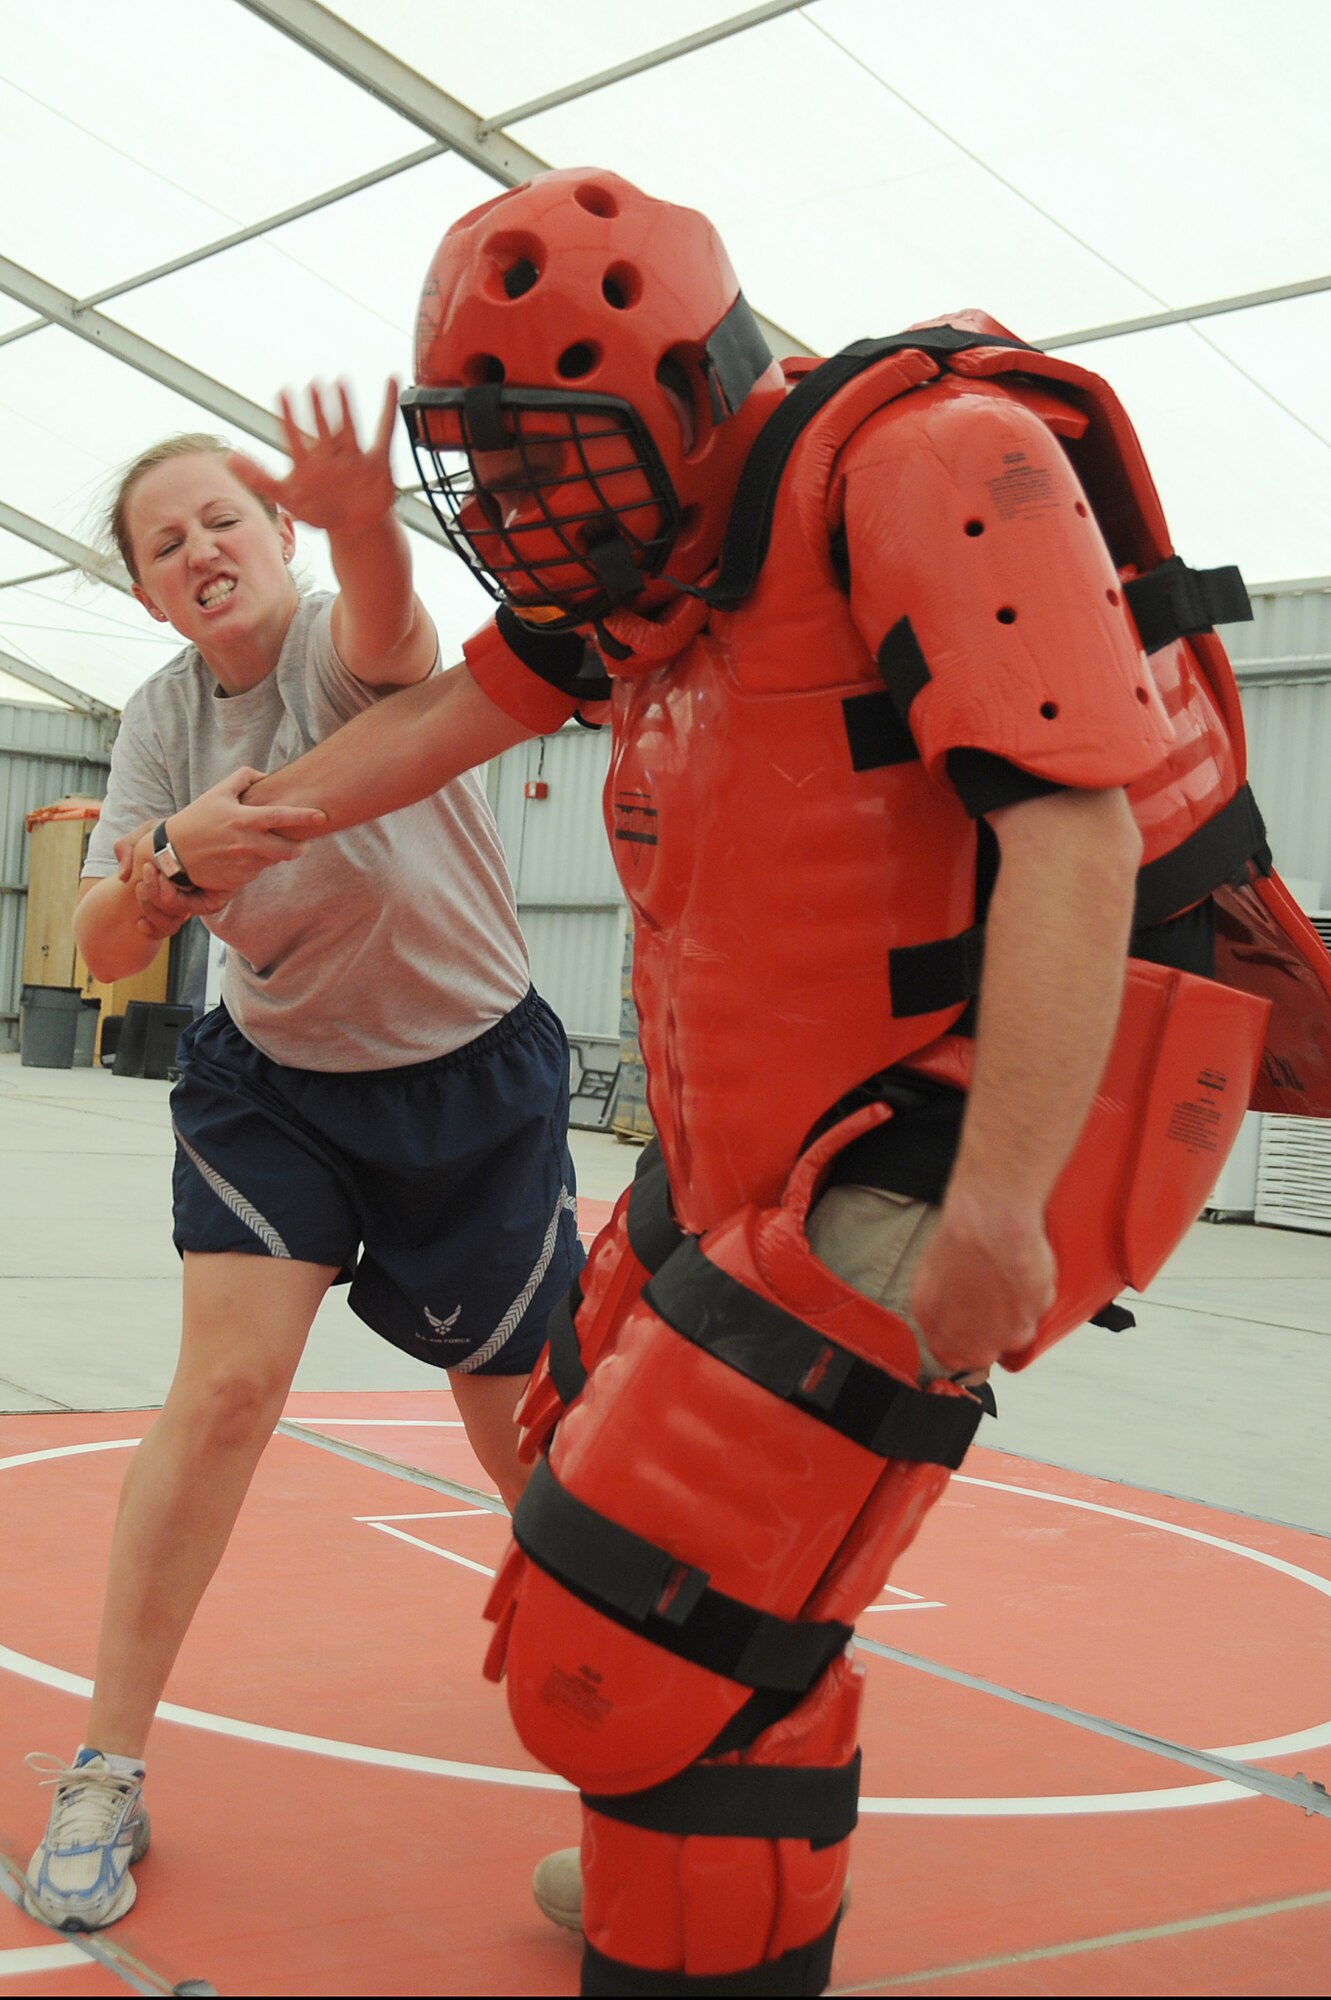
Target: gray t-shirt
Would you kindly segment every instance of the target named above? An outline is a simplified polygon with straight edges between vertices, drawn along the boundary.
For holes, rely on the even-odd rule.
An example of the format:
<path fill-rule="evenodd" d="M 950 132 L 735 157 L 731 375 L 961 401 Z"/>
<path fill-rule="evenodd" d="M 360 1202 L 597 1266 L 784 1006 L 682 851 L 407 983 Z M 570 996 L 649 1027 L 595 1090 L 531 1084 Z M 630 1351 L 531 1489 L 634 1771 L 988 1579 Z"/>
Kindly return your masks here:
<path fill-rule="evenodd" d="M 227 946 L 222 998 L 239 1028 L 262 1052 L 283 1065 L 325 1071 L 374 1070 L 425 1061 L 465 1045 L 513 1009 L 529 988 L 528 963 L 498 832 L 477 773 L 469 773 L 414 807 L 310 842 L 297 860 L 275 864 L 235 894 L 207 925 Z M 188 647 L 137 690 L 126 705 L 113 752 L 108 794 L 87 852 L 85 878 L 115 874 L 114 841 L 143 823 L 173 813 L 242 765 L 270 772 L 292 761 L 375 701 L 381 692 L 355 679 L 337 655 L 331 636 L 331 594 L 304 597 L 293 618 L 276 667 L 259 685 L 226 698 L 195 648 Z"/>

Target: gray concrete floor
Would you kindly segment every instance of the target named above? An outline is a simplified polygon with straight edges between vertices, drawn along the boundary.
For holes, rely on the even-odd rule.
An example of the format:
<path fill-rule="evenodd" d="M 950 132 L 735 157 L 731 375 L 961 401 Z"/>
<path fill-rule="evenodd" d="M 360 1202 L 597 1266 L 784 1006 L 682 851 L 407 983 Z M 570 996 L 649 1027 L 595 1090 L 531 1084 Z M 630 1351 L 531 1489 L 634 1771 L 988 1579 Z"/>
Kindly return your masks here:
<path fill-rule="evenodd" d="M 1136 1310 L 1139 1327 L 1121 1335 L 1085 1328 L 1024 1373 L 997 1381 L 1001 1416 L 981 1429 L 980 1442 L 1015 1454 L 1331 1533 L 1331 1238 L 1252 1226 L 1199 1224 Z M 170 1379 L 178 1337 L 179 1265 L 170 1240 L 170 1140 L 166 1084 L 114 1077 L 109 1070 L 24 1070 L 16 1056 L 0 1056 L 0 1411 L 136 1408 L 160 1404 Z M 296 1379 L 297 1388 L 317 1391 L 421 1388 L 439 1381 L 435 1372 L 381 1343 L 349 1312 L 339 1290 L 322 1307 Z M 631 1176 L 638 1151 L 602 1134 L 577 1133 L 573 1139 L 581 1193 L 612 1200 Z"/>

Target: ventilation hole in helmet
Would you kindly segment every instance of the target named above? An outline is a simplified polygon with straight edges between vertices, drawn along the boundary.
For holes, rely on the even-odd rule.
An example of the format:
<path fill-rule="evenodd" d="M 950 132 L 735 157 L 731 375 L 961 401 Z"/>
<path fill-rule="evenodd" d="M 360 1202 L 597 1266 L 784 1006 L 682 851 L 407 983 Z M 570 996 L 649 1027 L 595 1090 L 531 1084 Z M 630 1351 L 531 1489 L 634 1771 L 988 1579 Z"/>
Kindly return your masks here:
<path fill-rule="evenodd" d="M 608 189 L 591 183 L 584 183 L 575 190 L 574 199 L 585 211 L 602 218 L 609 219 L 616 217 L 619 212 L 618 202 Z"/>
<path fill-rule="evenodd" d="M 1047 701 L 1041 704 L 1040 713 L 1042 717 L 1049 720 L 1056 719 L 1059 713 L 1058 704 L 1052 701 Z"/>
<path fill-rule="evenodd" d="M 1105 595 L 1109 604 L 1116 607 L 1120 602 L 1120 597 L 1118 592 L 1113 589 L 1106 589 Z"/>
<path fill-rule="evenodd" d="M 562 379 L 573 380 L 584 378 L 594 370 L 602 358 L 602 350 L 593 342 L 576 342 L 563 351 L 556 364 L 557 372 Z"/>
<path fill-rule="evenodd" d="M 519 298 L 527 292 L 536 284 L 539 274 L 537 267 L 530 259 L 524 257 L 515 262 L 503 274 L 503 288 L 508 298 L 513 299 Z"/>
<path fill-rule="evenodd" d="M 1075 511 L 1078 516 L 1085 518 L 1088 514 L 1088 510 L 1085 504 L 1078 500 L 1075 504 Z"/>
<path fill-rule="evenodd" d="M 966 522 L 964 531 L 968 537 L 977 537 L 985 533 L 985 524 L 980 518 L 972 518 Z"/>
<path fill-rule="evenodd" d="M 607 302 L 616 310 L 624 310 L 636 304 L 641 295 L 642 285 L 640 272 L 631 265 L 617 264 L 608 269 L 602 281 L 602 292 Z"/>
<path fill-rule="evenodd" d="M 503 361 L 494 354 L 478 353 L 468 357 L 461 368 L 461 378 L 466 386 L 477 386 L 489 383 L 502 384 L 507 377 Z"/>
<path fill-rule="evenodd" d="M 1137 700 L 1144 705 L 1148 704 L 1150 697 L 1147 689 L 1142 686 L 1138 686 L 1135 691 Z"/>
<path fill-rule="evenodd" d="M 1004 606 L 997 611 L 996 616 L 998 622 L 1008 625 L 1016 623 L 1017 611 L 1012 606 Z"/>

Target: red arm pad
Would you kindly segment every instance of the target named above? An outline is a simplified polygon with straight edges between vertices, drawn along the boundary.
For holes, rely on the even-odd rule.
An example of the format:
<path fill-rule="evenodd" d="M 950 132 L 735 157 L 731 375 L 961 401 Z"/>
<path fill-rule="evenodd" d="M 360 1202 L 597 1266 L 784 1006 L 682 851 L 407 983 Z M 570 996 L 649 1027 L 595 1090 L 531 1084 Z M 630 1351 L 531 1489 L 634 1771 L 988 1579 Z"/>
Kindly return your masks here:
<path fill-rule="evenodd" d="M 1095 789 L 1129 784 L 1151 770 L 1171 748 L 1172 730 L 1123 602 L 1117 573 L 1081 486 L 1046 424 L 994 385 L 950 381 L 893 404 L 863 426 L 845 449 L 838 469 L 850 563 L 852 613 L 909 725 L 930 775 L 943 779 L 947 752 L 964 747 L 985 750 L 1058 784 Z"/>
<path fill-rule="evenodd" d="M 545 734 L 558 730 L 577 710 L 580 702 L 539 677 L 519 659 L 506 642 L 492 618 L 463 644 L 463 654 L 467 665 L 482 692 L 503 711 L 534 733 Z"/>

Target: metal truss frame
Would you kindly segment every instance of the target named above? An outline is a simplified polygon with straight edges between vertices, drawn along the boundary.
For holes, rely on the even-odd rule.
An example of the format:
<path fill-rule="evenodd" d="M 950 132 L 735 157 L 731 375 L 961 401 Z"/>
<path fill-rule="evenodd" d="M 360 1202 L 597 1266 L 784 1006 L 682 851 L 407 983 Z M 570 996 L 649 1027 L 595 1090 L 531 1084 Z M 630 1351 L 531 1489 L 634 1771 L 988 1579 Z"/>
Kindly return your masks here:
<path fill-rule="evenodd" d="M 401 158 L 79 300 L 0 255 L 0 292 L 29 308 L 35 317 L 0 336 L 0 347 L 52 326 L 84 340 L 203 407 L 233 428 L 282 451 L 284 443 L 275 415 L 98 310 L 107 302 L 258 238 L 451 151 L 503 186 L 515 186 L 550 164 L 513 136 L 510 127 L 813 4 L 815 0 L 768 0 L 701 30 L 495 115 L 482 117 L 364 35 L 317 0 L 234 0 L 419 129 L 429 143 Z M 1331 274 L 1277 287 L 1050 336 L 1036 344 L 1051 350 L 1244 310 L 1331 289 Z M 124 591 L 129 583 L 119 565 L 0 501 L 0 526 L 56 557 L 62 567 L 77 567 Z M 8 655 L 0 656 L 4 670 L 95 714 L 106 708 Z M 405 526 L 437 543 L 444 539 L 428 507 L 408 493 L 397 502 Z M 810 352 L 783 329 L 757 315 L 773 350 L 786 355 Z"/>

